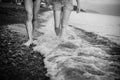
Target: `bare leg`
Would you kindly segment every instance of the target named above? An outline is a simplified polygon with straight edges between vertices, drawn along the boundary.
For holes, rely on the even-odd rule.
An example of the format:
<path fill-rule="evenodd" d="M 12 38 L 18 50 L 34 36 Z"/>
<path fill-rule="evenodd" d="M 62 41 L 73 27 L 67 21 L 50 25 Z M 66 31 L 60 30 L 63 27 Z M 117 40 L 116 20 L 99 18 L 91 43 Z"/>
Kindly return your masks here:
<path fill-rule="evenodd" d="M 61 11 L 55 10 L 54 11 L 54 18 L 55 22 L 54 20 L 55 24 L 55 31 L 57 36 L 60 36 L 60 28 L 61 24 L 60 26 L 61 21 L 60 23 L 61 19 Z"/>
<path fill-rule="evenodd" d="M 63 31 L 66 26 L 68 25 L 68 21 L 71 13 L 71 10 L 68 10 L 64 9 L 62 18 L 61 22 L 61 26 L 60 35 L 62 36 Z"/>
<path fill-rule="evenodd" d="M 33 10 L 33 38 L 35 39 L 39 36 L 42 34 L 36 29 L 38 25 L 37 21 L 38 19 L 38 13 L 40 9 L 41 0 L 36 0 L 34 1 Z"/>
<path fill-rule="evenodd" d="M 61 21 L 61 26 L 60 35 L 62 36 L 63 31 L 64 29 L 68 24 L 69 18 L 71 13 L 73 9 L 72 3 L 70 3 L 66 5 L 63 7 L 63 13 Z"/>
<path fill-rule="evenodd" d="M 61 24 L 60 26 L 61 22 L 61 4 L 59 3 L 54 3 L 53 6 L 54 11 L 53 9 L 54 13 L 54 19 L 55 27 L 55 31 L 57 36 L 60 36 L 60 28 Z"/>
<path fill-rule="evenodd" d="M 34 29 L 37 23 L 38 13 L 40 9 L 41 0 L 35 0 L 33 7 L 33 27 Z"/>
<path fill-rule="evenodd" d="M 33 1 L 31 0 L 24 0 L 25 2 L 25 7 L 27 14 L 27 19 L 26 24 L 28 36 L 29 40 L 25 43 L 24 44 L 24 45 L 29 46 L 31 43 L 32 45 L 33 39 L 33 35 L 32 37 L 33 29 L 32 23 L 33 15 Z"/>

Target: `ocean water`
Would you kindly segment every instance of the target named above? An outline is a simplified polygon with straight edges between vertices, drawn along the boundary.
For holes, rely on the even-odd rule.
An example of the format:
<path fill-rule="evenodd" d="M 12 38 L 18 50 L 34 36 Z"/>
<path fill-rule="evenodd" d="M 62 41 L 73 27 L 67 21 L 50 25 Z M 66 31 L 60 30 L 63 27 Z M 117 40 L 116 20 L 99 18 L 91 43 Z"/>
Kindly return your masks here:
<path fill-rule="evenodd" d="M 96 3 L 92 3 L 84 2 L 85 3 L 81 3 L 81 8 L 87 11 L 87 12 L 91 12 L 96 13 L 108 15 L 119 16 L 120 16 L 120 4 L 111 4 L 113 3 L 109 4 Z"/>

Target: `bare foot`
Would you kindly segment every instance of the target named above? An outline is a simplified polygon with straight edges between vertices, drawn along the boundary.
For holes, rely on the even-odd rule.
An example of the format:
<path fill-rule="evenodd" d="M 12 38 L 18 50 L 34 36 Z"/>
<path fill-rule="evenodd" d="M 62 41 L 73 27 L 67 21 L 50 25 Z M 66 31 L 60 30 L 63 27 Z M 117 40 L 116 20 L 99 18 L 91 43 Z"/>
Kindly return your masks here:
<path fill-rule="evenodd" d="M 25 43 L 23 44 L 26 46 L 30 46 L 33 42 L 33 40 L 29 40 Z"/>
<path fill-rule="evenodd" d="M 56 27 L 55 26 L 55 31 L 57 36 L 60 37 L 61 37 L 61 29 Z"/>

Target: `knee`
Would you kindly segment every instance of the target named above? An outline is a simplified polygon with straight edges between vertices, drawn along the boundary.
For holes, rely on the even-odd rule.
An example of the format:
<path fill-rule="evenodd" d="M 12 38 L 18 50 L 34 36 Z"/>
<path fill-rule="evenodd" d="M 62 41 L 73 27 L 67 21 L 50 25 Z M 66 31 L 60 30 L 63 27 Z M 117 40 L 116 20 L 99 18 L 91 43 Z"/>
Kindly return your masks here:
<path fill-rule="evenodd" d="M 32 21 L 33 17 L 33 13 L 31 12 L 27 12 L 27 19 L 28 21 Z"/>

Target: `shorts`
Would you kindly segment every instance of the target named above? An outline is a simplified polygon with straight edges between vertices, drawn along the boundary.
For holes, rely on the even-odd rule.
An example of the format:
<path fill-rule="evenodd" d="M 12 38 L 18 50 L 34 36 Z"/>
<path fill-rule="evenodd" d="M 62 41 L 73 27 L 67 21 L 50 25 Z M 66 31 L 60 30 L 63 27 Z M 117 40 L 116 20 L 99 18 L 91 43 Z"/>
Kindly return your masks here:
<path fill-rule="evenodd" d="M 73 10 L 73 4 L 72 0 L 52 0 L 53 8 L 55 10 L 62 10 L 60 9 L 64 8 L 68 10 Z"/>

